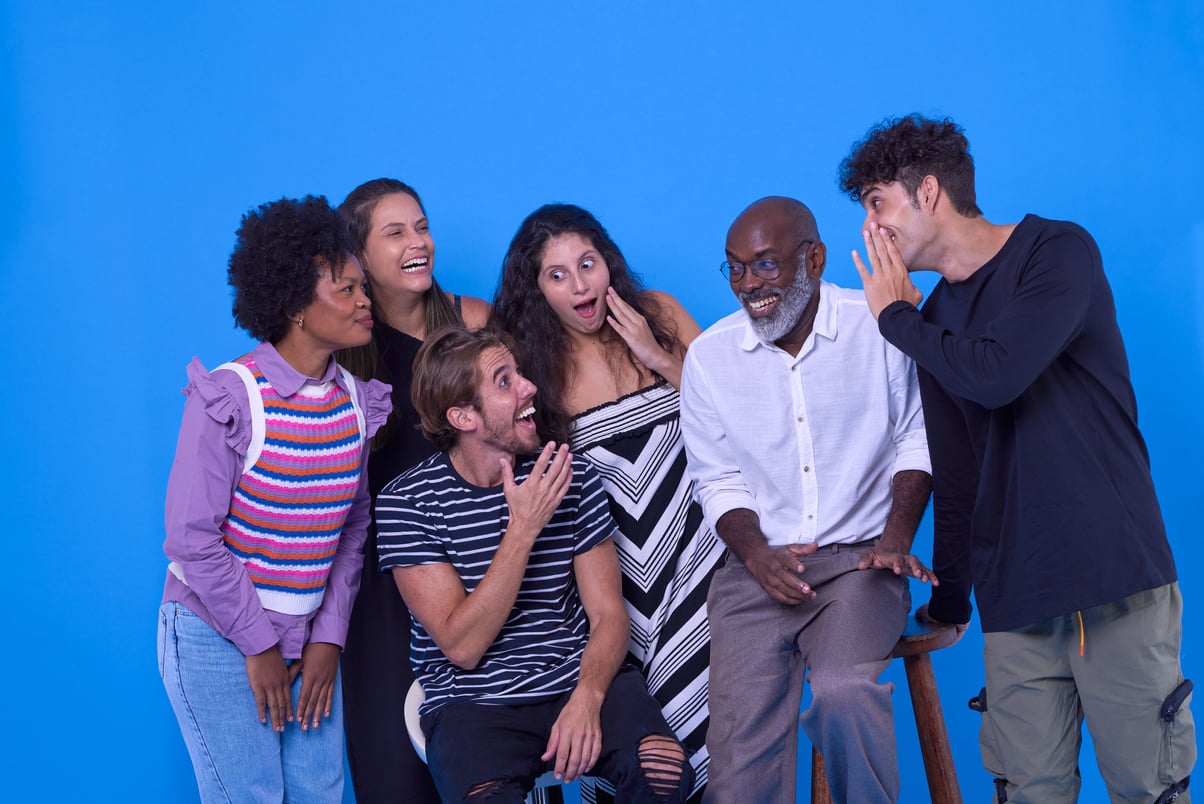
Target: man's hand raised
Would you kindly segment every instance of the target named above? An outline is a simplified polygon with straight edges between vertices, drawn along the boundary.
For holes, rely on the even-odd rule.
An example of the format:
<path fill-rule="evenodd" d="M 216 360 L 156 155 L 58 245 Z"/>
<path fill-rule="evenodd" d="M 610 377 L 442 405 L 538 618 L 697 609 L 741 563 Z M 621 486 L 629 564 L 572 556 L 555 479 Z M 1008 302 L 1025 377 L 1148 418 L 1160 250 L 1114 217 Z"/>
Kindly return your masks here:
<path fill-rule="evenodd" d="M 548 442 L 541 452 L 528 478 L 521 483 L 515 483 L 512 465 L 507 459 L 499 459 L 502 466 L 504 492 L 510 512 L 510 529 L 518 527 L 524 535 L 529 535 L 533 540 L 549 522 L 570 486 L 572 478 L 571 455 L 566 443 L 557 448 L 554 442 Z"/>
<path fill-rule="evenodd" d="M 892 239 L 880 229 L 877 223 L 870 223 L 863 232 L 870 269 L 866 267 L 855 249 L 852 253 L 853 262 L 862 280 L 865 294 L 870 311 L 876 320 L 884 308 L 896 301 L 904 301 L 915 306 L 920 305 L 923 295 L 911 281 L 909 271 Z"/>

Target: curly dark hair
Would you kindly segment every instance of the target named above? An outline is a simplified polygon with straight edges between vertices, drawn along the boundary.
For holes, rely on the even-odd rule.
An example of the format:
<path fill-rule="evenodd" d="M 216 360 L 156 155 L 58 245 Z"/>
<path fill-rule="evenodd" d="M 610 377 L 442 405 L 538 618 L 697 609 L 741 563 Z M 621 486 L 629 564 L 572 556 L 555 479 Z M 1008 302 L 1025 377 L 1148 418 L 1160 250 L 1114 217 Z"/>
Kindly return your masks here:
<path fill-rule="evenodd" d="M 307 196 L 299 200 L 285 198 L 261 205 L 243 215 L 228 266 L 228 282 L 234 289 L 233 315 L 236 324 L 258 340 L 276 344 L 287 334 L 292 318 L 311 303 L 322 271 L 329 270 L 334 280 L 340 276 L 347 258 L 355 252 L 346 224 L 323 196 Z"/>
<path fill-rule="evenodd" d="M 449 451 L 459 440 L 459 431 L 448 422 L 446 412 L 451 407 L 480 407 L 479 391 L 482 379 L 479 357 L 490 348 L 506 348 L 517 358 L 516 346 L 507 334 L 489 329 L 470 331 L 459 325 L 449 325 L 427 336 L 415 357 L 413 377 L 410 390 L 412 404 L 420 418 L 420 427 L 424 435 L 441 451 Z"/>
<path fill-rule="evenodd" d="M 854 145 L 849 155 L 839 164 L 838 185 L 854 202 L 860 203 L 863 189 L 874 184 L 900 181 L 906 189 L 913 203 L 918 206 L 917 189 L 926 175 L 935 176 L 957 212 L 967 218 L 983 214 L 976 202 L 974 165 L 963 129 L 949 118 L 934 121 L 912 113 L 903 117 L 885 120 L 870 129 L 864 139 Z"/>
<path fill-rule="evenodd" d="M 353 240 L 356 254 L 364 268 L 368 281 L 368 296 L 373 297 L 371 277 L 364 256 L 373 213 L 379 201 L 387 196 L 400 193 L 412 197 L 426 216 L 426 210 L 417 192 L 407 184 L 394 178 L 378 178 L 362 183 L 352 190 L 338 208 L 338 212 L 346 221 Z M 341 350 L 337 354 L 338 362 L 354 374 L 366 379 L 378 379 L 393 386 L 393 408 L 386 422 L 377 432 L 372 442 L 374 452 L 385 447 L 392 439 L 399 427 L 403 409 L 400 401 L 409 390 L 395 381 L 381 357 L 374 329 L 374 337 L 364 346 Z M 423 295 L 425 332 L 429 334 L 445 326 L 462 324 L 462 318 L 433 276 L 431 285 Z M 377 319 L 389 323 L 378 306 L 373 312 Z"/>
<path fill-rule="evenodd" d="M 646 319 L 657 342 L 668 351 L 677 345 L 676 332 L 672 324 L 664 319 L 660 305 L 645 293 L 638 277 L 630 269 L 618 247 L 598 220 L 586 210 L 570 204 L 547 204 L 534 211 L 521 224 L 508 249 L 492 305 L 489 326 L 510 333 L 517 343 L 523 372 L 538 388 L 536 424 L 542 437 L 561 442 L 569 440 L 570 418 L 561 401 L 569 368 L 568 337 L 560 321 L 540 290 L 538 280 L 544 250 L 550 240 L 569 234 L 581 235 L 601 255 L 609 268 L 610 284 L 622 299 L 640 312 Z M 637 362 L 621 338 L 608 327 L 603 327 L 600 336 L 638 368 Z"/>

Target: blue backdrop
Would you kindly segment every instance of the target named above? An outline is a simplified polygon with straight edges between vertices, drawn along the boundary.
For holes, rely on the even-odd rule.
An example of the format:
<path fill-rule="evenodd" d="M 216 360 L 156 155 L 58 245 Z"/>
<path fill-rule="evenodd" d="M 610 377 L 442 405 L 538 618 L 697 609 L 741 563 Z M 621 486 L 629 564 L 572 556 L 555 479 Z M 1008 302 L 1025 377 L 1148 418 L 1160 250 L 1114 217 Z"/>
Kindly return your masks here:
<path fill-rule="evenodd" d="M 847 252 L 860 244 L 861 212 L 835 188 L 836 164 L 874 121 L 909 111 L 952 116 L 966 127 L 977 162 L 980 205 L 993 222 L 1015 221 L 1028 211 L 1083 223 L 1099 241 L 1115 291 L 1158 488 L 1181 574 L 1186 605 L 1184 671 L 1204 683 L 1199 621 L 1204 603 L 1196 574 L 1201 436 L 1204 275 L 1204 6 L 1197 2 L 836 3 L 792 2 L 427 3 L 362 2 L 337 13 L 326 3 L 159 3 L 9 0 L 0 10 L 0 256 L 6 288 L 0 332 L 15 390 L 1 403 L 10 523 L 8 641 L 2 668 L 10 729 L 3 785 L 6 800 L 193 801 L 196 796 L 187 756 L 157 675 L 153 630 L 163 575 L 162 500 L 183 401 L 184 367 L 194 353 L 210 366 L 241 353 L 250 341 L 232 327 L 224 268 L 242 211 L 283 195 L 324 193 L 337 203 L 357 182 L 386 174 L 410 182 L 423 194 L 435 230 L 439 279 L 454 291 L 491 297 L 504 248 L 522 217 L 544 201 L 577 202 L 599 215 L 648 285 L 675 293 L 704 326 L 736 307 L 717 269 L 728 224 L 747 203 L 769 193 L 793 194 L 812 206 L 829 249 L 828 280 L 858 286 Z M 976 746 L 977 715 L 964 706 L 983 681 L 977 623 L 961 644 L 934 657 L 961 785 L 971 801 L 990 796 Z M 923 775 L 900 666 L 894 668 L 905 801 L 923 801 Z M 1104 790 L 1087 752 L 1083 801 L 1101 801 Z M 930 555 L 930 525 L 924 524 L 916 551 Z"/>

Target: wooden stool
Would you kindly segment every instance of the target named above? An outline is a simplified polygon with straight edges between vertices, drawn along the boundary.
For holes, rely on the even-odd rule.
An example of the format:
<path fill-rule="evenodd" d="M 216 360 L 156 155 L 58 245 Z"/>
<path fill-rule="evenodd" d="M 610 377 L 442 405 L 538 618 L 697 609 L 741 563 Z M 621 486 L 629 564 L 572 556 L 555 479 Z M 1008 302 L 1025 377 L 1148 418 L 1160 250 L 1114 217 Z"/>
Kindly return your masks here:
<path fill-rule="evenodd" d="M 891 658 L 903 657 L 932 804 L 961 804 L 961 797 L 929 653 L 956 643 L 962 635 L 954 625 L 934 625 L 920 622 L 909 616 L 909 624 L 891 654 Z M 811 804 L 832 804 L 822 757 L 813 746 L 812 757 Z"/>

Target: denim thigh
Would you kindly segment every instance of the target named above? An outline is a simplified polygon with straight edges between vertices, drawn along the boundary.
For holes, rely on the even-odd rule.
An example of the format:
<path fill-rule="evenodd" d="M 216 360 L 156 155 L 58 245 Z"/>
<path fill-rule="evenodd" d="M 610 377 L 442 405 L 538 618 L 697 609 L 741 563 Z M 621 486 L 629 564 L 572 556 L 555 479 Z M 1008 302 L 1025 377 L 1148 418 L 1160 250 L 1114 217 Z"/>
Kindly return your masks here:
<path fill-rule="evenodd" d="M 260 722 L 242 652 L 189 609 L 172 600 L 160 606 L 158 629 L 158 656 L 160 673 L 190 756 L 202 802 L 276 802 L 299 795 L 310 801 L 341 801 L 343 783 L 341 694 L 335 685 L 335 712 L 317 729 L 302 732 L 297 722 L 288 723 L 282 735 Z M 292 688 L 294 703 L 301 684 L 300 675 Z"/>

